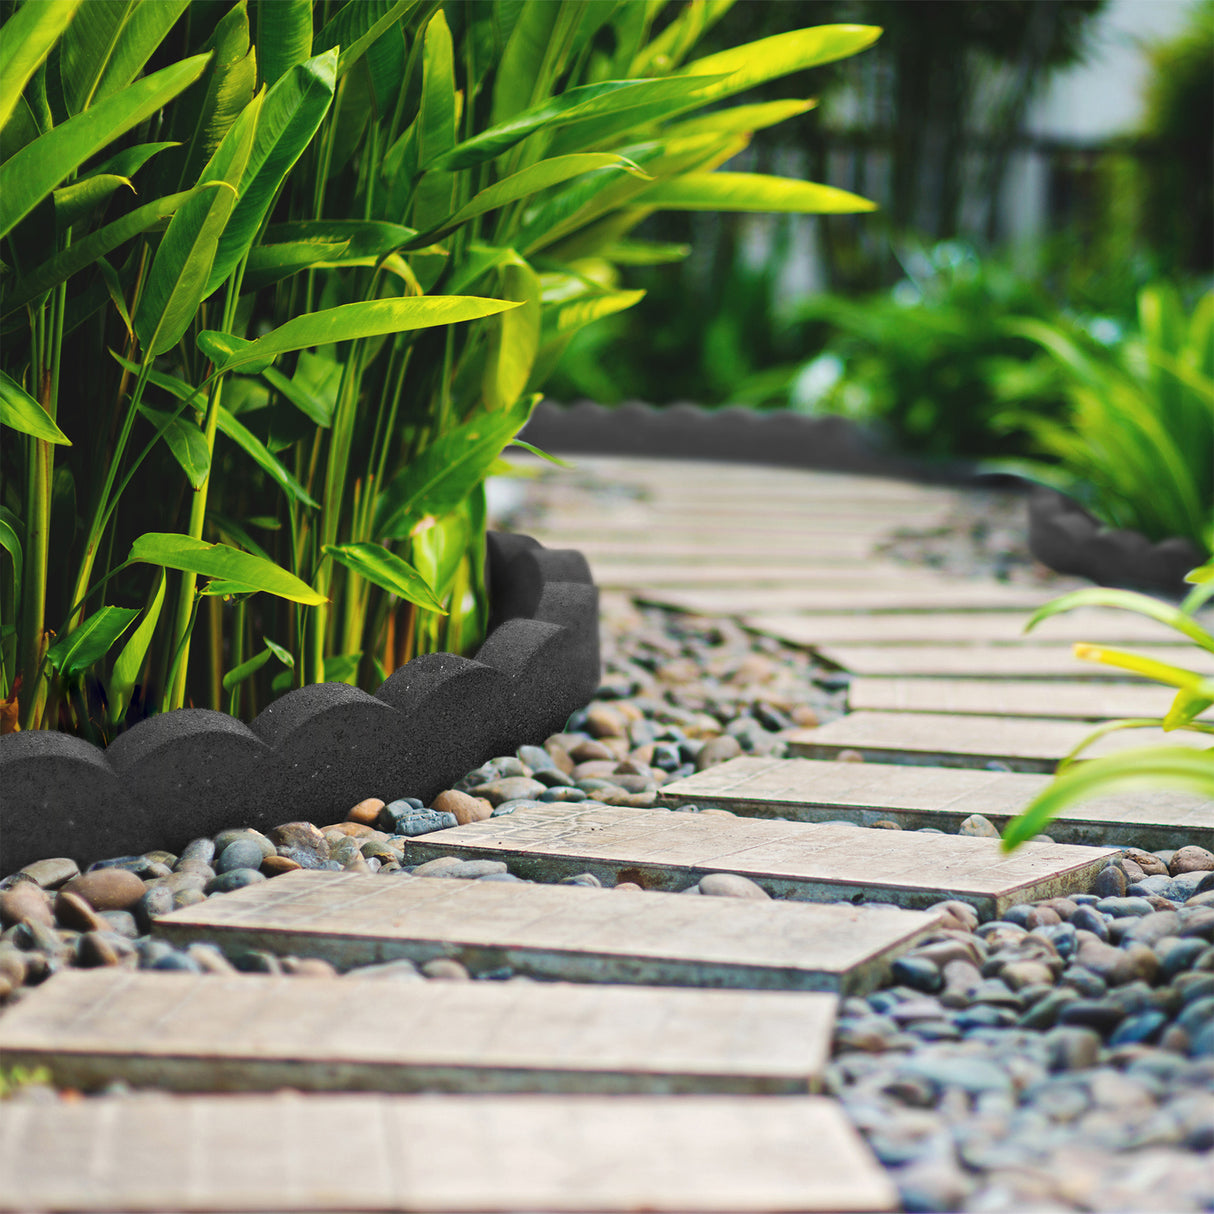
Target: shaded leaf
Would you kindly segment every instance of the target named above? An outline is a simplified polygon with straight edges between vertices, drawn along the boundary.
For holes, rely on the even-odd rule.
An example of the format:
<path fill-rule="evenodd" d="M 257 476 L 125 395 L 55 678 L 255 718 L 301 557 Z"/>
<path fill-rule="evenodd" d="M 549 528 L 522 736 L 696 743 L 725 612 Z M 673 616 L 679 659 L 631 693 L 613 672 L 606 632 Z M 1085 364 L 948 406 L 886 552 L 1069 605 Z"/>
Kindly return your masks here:
<path fill-rule="evenodd" d="M 126 177 L 113 174 L 94 174 L 70 185 L 56 190 L 53 195 L 56 223 L 60 231 L 64 231 L 105 203 L 115 191 L 125 188 L 135 193 L 133 183 Z"/>
<path fill-rule="evenodd" d="M 339 77 L 345 75 L 374 43 L 418 4 L 420 0 L 349 0 L 324 27 L 317 36 L 314 49 L 318 53 L 340 47 L 340 58 L 337 68 Z"/>
<path fill-rule="evenodd" d="M 71 679 L 87 670 L 102 658 L 123 634 L 139 614 L 139 610 L 107 606 L 103 606 L 87 618 L 76 628 L 50 646 L 46 655 L 47 662 L 66 679 Z"/>
<path fill-rule="evenodd" d="M 197 425 L 168 413 L 141 405 L 138 410 L 155 426 L 177 462 L 185 473 L 192 488 L 199 489 L 209 476 L 211 460 L 206 440 Z"/>
<path fill-rule="evenodd" d="M 164 570 L 159 569 L 156 588 L 140 622 L 114 663 L 107 689 L 109 702 L 108 713 L 111 721 L 118 722 L 124 717 L 148 651 L 154 637 L 165 595 L 166 577 Z"/>
<path fill-rule="evenodd" d="M 315 508 L 318 504 L 284 465 L 267 449 L 263 443 L 223 406 L 219 406 L 217 414 L 218 429 L 245 451 L 284 491 L 292 501 Z"/>
<path fill-rule="evenodd" d="M 259 0 L 256 6 L 256 50 L 262 81 L 271 86 L 293 68 L 311 57 L 313 33 L 312 18 L 313 0 Z"/>
<path fill-rule="evenodd" d="M 0 424 L 45 442 L 70 446 L 71 443 L 42 406 L 5 372 L 0 371 Z"/>

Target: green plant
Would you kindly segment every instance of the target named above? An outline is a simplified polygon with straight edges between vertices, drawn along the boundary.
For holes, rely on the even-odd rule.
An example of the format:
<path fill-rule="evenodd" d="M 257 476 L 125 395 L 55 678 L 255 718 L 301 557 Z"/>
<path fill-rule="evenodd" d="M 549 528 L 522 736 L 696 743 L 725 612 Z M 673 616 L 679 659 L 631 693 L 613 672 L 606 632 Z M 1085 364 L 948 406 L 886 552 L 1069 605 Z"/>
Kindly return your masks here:
<path fill-rule="evenodd" d="M 49 1069 L 41 1066 L 27 1067 L 19 1066 L 0 1068 L 0 1100 L 11 1099 L 24 1087 L 33 1086 L 49 1086 L 52 1082 L 52 1076 Z"/>
<path fill-rule="evenodd" d="M 629 235 L 655 209 L 851 211 L 870 207 L 854 195 L 806 182 L 715 171 L 763 127 L 809 108 L 803 100 L 693 114 L 769 79 L 855 53 L 880 33 L 866 26 L 798 30 L 689 62 L 694 43 L 728 7 L 730 0 L 695 0 L 669 13 L 661 3 L 256 0 L 207 5 L 165 0 L 118 5 L 30 0 L 0 7 L 0 235 L 5 263 L 0 421 L 22 436 L 5 444 L 0 534 L 0 691 L 7 723 L 112 737 L 130 714 L 193 703 L 247 713 L 287 686 L 332 679 L 372 687 L 416 651 L 474 648 L 485 623 L 483 483 L 526 421 L 540 385 L 575 332 L 639 298 L 619 284 L 621 268 L 671 256 Z"/>
<path fill-rule="evenodd" d="M 1083 750 L 1111 731 L 1157 725 L 1166 730 L 1184 729 L 1214 736 L 1214 725 L 1195 718 L 1214 704 L 1214 678 L 1138 654 L 1082 643 L 1073 646 L 1077 657 L 1110 665 L 1176 689 L 1176 697 L 1163 719 L 1126 719 L 1104 723 L 1059 764 L 1055 779 L 1004 830 L 1002 847 L 1009 851 L 1039 834 L 1062 809 L 1083 799 L 1129 789 L 1181 788 L 1214 797 L 1214 750 L 1174 746 L 1141 747 L 1076 763 Z M 1035 612 L 1026 625 L 1026 632 L 1048 617 L 1084 606 L 1105 606 L 1135 611 L 1174 629 L 1207 653 L 1214 654 L 1214 635 L 1195 618 L 1198 609 L 1214 596 L 1214 564 L 1192 571 L 1185 580 L 1197 584 L 1179 607 L 1133 592 L 1100 588 L 1082 589 L 1054 600 Z"/>
<path fill-rule="evenodd" d="M 1058 464 L 1025 464 L 1022 470 L 1077 497 L 1109 526 L 1138 530 L 1154 541 L 1174 536 L 1189 538 L 1205 553 L 1214 545 L 1214 292 L 1206 292 L 1187 318 L 1177 290 L 1166 284 L 1153 284 L 1138 293 L 1138 330 L 1111 348 L 1083 342 L 1057 326 L 1030 319 L 1007 321 L 1008 332 L 1035 342 L 1064 377 L 1070 410 L 1060 419 L 1022 411 L 1019 421 L 1033 433 L 1039 449 L 1058 459 Z"/>
<path fill-rule="evenodd" d="M 839 414 L 876 427 L 901 449 L 939 457 L 984 456 L 1016 449 L 1026 436 L 1007 419 L 1007 395 L 1031 395 L 1035 408 L 1046 413 L 1062 406 L 1058 375 L 1045 365 L 1026 368 L 1027 341 L 1004 327 L 1008 317 L 1047 317 L 1055 309 L 1034 285 L 997 263 L 983 261 L 964 245 L 947 242 L 903 257 L 908 276 L 890 291 L 858 300 L 832 296 L 807 300 L 794 309 L 793 322 L 827 327 L 825 352 L 789 374 L 789 397 L 793 407 L 812 412 Z"/>

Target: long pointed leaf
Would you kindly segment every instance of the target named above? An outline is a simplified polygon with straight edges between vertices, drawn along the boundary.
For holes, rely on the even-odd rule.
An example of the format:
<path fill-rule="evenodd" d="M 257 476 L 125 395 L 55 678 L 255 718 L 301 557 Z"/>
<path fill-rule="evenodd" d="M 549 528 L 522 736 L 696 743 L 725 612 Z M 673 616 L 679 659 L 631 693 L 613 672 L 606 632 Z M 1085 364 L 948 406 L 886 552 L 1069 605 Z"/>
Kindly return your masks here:
<path fill-rule="evenodd" d="M 760 174 L 733 172 L 691 173 L 660 182 L 643 192 L 637 200 L 639 205 L 665 210 L 708 210 L 719 212 L 850 213 L 876 210 L 876 204 L 847 191 L 815 183 Z"/>
<path fill-rule="evenodd" d="M 0 306 L 0 315 L 6 316 L 80 271 L 92 266 L 123 244 L 172 216 L 176 210 L 202 191 L 212 191 L 223 188 L 219 183 L 211 183 L 148 203 L 73 244 L 31 271 L 15 284 Z"/>
<path fill-rule="evenodd" d="M 311 57 L 313 38 L 312 0 L 257 0 L 256 42 L 257 58 L 263 82 L 271 86 L 293 68 Z"/>
<path fill-rule="evenodd" d="M 205 438 L 196 424 L 141 404 L 139 412 L 161 431 L 161 436 L 175 459 L 186 475 L 192 489 L 198 490 L 208 477 L 211 464 L 210 453 Z"/>
<path fill-rule="evenodd" d="M 206 67 L 207 56 L 196 56 L 149 75 L 35 139 L 0 165 L 0 236 L 5 235 L 81 163 L 152 114 L 195 81 Z"/>
<path fill-rule="evenodd" d="M 1205 649 L 1214 652 L 1214 636 L 1181 610 L 1169 604 L 1138 592 L 1092 587 L 1072 592 L 1055 599 L 1036 610 L 1025 625 L 1024 631 L 1028 632 L 1044 619 L 1078 607 L 1091 606 L 1107 606 L 1135 611 L 1179 631 Z"/>
<path fill-rule="evenodd" d="M 446 615 L 446 611 L 429 584 L 413 566 L 381 545 L 363 542 L 339 545 L 324 545 L 324 554 L 380 587 L 430 611 Z"/>
<path fill-rule="evenodd" d="M 230 580 L 250 589 L 264 592 L 307 605 L 318 605 L 326 602 L 325 597 L 286 570 L 270 562 L 223 544 L 209 544 L 186 535 L 170 533 L 146 533 L 134 541 L 127 559 L 131 562 L 152 564 L 202 576 Z"/>
<path fill-rule="evenodd" d="M 0 371 L 0 424 L 21 433 L 28 434 L 42 441 L 70 446 L 71 442 L 39 403 L 5 372 Z"/>
<path fill-rule="evenodd" d="M 222 234 L 207 283 L 206 294 L 213 292 L 228 276 L 249 249 L 286 177 L 314 136 L 332 102 L 336 81 L 337 52 L 333 49 L 291 69 L 266 94 L 257 123 L 253 143 L 238 186 L 239 198 Z"/>
<path fill-rule="evenodd" d="M 107 689 L 109 702 L 108 713 L 112 721 L 120 721 L 124 716 L 155 633 L 165 596 L 166 576 L 162 568 L 158 572 L 156 589 L 142 619 L 114 663 Z"/>
<path fill-rule="evenodd" d="M 541 290 L 539 277 L 524 260 L 514 255 L 502 268 L 502 291 L 505 296 L 519 301 L 523 306 L 501 314 L 491 328 L 489 350 L 482 379 L 482 394 L 486 407 L 493 411 L 511 406 L 525 390 L 538 352 L 541 327 Z"/>
<path fill-rule="evenodd" d="M 1073 648 L 1074 656 L 1080 659 L 1094 661 L 1134 672 L 1169 686 L 1180 688 L 1192 686 L 1201 681 L 1202 676 L 1192 671 L 1137 654 L 1086 643 L 1074 643 Z"/>
<path fill-rule="evenodd" d="M 319 53 L 339 46 L 341 53 L 337 68 L 338 76 L 344 76 L 366 52 L 391 26 L 400 21 L 418 4 L 420 0 L 349 0 L 317 35 L 314 50 Z"/>
<path fill-rule="evenodd" d="M 67 635 L 57 640 L 47 651 L 47 661 L 67 680 L 84 672 L 103 657 L 122 635 L 140 613 L 137 609 L 104 606 L 91 615 Z"/>
<path fill-rule="evenodd" d="M 205 331 L 199 335 L 199 345 L 215 363 L 217 371 L 230 371 L 244 367 L 262 370 L 281 354 L 315 346 L 478 319 L 516 307 L 515 303 L 469 296 L 432 296 L 417 298 L 367 301 L 342 305 L 297 317 L 252 342 L 246 342 L 227 334 Z"/>
<path fill-rule="evenodd" d="M 218 413 L 218 428 L 252 458 L 283 490 L 291 500 L 316 509 L 318 504 L 290 472 L 265 446 L 262 442 L 225 408 L 220 406 Z"/>
<path fill-rule="evenodd" d="M 1004 832 L 1001 846 L 1004 851 L 1010 851 L 1041 833 L 1062 809 L 1092 797 L 1139 789 L 1154 791 L 1163 788 L 1176 788 L 1214 798 L 1214 752 L 1177 747 L 1144 747 L 1089 761 L 1060 775 L 1015 818 L 1010 822 Z"/>
<path fill-rule="evenodd" d="M 236 201 L 236 185 L 249 158 L 260 106 L 259 97 L 245 108 L 204 170 L 202 183 L 217 182 L 223 187 L 192 199 L 175 213 L 159 245 L 133 320 L 136 332 L 146 353 L 157 356 L 173 348 L 193 320 L 206 294 L 218 243 Z"/>
<path fill-rule="evenodd" d="M 27 83 L 74 17 L 83 0 L 40 0 L 23 4 L 0 30 L 0 130 L 8 122 Z"/>

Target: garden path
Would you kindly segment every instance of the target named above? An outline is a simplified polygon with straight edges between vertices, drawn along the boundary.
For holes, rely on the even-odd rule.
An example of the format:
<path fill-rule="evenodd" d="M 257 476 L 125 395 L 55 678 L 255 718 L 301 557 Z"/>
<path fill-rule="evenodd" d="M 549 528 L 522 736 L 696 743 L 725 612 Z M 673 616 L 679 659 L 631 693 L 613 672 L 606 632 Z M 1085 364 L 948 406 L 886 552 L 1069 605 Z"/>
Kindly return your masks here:
<path fill-rule="evenodd" d="M 639 460 L 580 460 L 611 493 L 553 478 L 530 492 L 547 510 L 534 534 L 548 546 L 581 548 L 602 588 L 684 610 L 736 615 L 752 628 L 807 645 L 854 678 L 846 716 L 789 738 L 800 759 L 738 758 L 662 788 L 664 806 L 700 805 L 699 815 L 550 804 L 414 840 L 412 862 L 440 856 L 509 861 L 514 872 L 551 881 L 579 872 L 650 887 L 627 893 L 553 884 L 381 880 L 344 873 L 298 872 L 178 911 L 158 922 L 161 934 L 353 963 L 457 956 L 475 973 L 503 965 L 537 977 L 613 984 L 399 983 L 251 975 L 236 978 L 101 971 L 58 974 L 0 1019 L 0 1046 L 8 1061 L 50 1062 L 67 1083 L 118 1077 L 197 1095 L 0 1106 L 0 1209 L 130 1210 L 889 1210 L 898 1195 L 835 1101 L 811 1094 L 828 1054 L 837 997 L 877 985 L 892 959 L 937 925 L 936 912 L 911 909 L 960 898 L 988 916 L 1023 901 L 1084 888 L 1114 839 L 1154 847 L 1214 840 L 1214 805 L 1187 796 L 1135 794 L 1076 807 L 1056 822 L 1055 839 L 1003 857 L 992 838 L 886 831 L 858 857 L 850 822 L 957 828 L 973 812 L 1001 825 L 1042 788 L 1047 770 L 1100 718 L 1158 707 L 1146 692 L 1069 658 L 1062 640 L 1151 643 L 1167 654 L 1168 635 L 1105 612 L 1051 622 L 1027 638 L 1018 634 L 1027 609 L 1053 596 L 1048 589 L 911 570 L 871 555 L 894 521 L 922 528 L 943 523 L 958 496 L 952 489 L 822 473 Z M 788 902 L 669 894 L 708 873 L 748 878 Z M 339 1161 L 341 1142 L 373 1144 L 353 1168 Z"/>

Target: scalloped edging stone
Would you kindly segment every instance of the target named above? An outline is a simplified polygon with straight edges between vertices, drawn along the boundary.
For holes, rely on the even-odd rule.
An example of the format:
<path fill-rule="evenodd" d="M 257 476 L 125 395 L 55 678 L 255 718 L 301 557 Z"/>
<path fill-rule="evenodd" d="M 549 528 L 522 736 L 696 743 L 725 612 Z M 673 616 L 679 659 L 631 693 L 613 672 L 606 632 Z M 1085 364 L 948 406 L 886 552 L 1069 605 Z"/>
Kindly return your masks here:
<path fill-rule="evenodd" d="M 528 536 L 490 533 L 486 542 L 491 609 L 488 636 L 473 660 L 442 652 L 417 657 L 393 673 L 373 695 L 343 683 L 321 683 L 290 691 L 269 705 L 249 724 L 211 709 L 182 709 L 148 718 L 116 738 L 105 750 L 73 736 L 46 730 L 0 736 L 0 784 L 3 812 L 0 839 L 0 874 L 50 855 L 68 855 L 81 864 L 102 857 L 162 848 L 175 851 L 191 839 L 234 825 L 266 829 L 287 820 L 334 821 L 364 797 L 429 799 L 488 758 L 546 738 L 592 698 L 600 678 L 597 593 L 586 560 L 575 550 L 547 550 Z"/>
<path fill-rule="evenodd" d="M 761 411 L 737 405 L 711 409 L 688 403 L 654 406 L 636 401 L 609 407 L 585 400 L 568 406 L 545 400 L 537 406 L 521 437 L 543 449 L 563 453 L 734 462 L 813 469 L 944 483 L 965 483 L 975 478 L 975 465 L 961 461 L 933 461 L 900 455 L 881 447 L 877 439 L 850 420 L 836 416 L 811 416 L 787 410 Z"/>
<path fill-rule="evenodd" d="M 1153 590 L 1180 598 L 1188 588 L 1183 575 L 1204 561 L 1200 552 L 1187 538 L 1173 537 L 1154 543 L 1138 532 L 1108 528 L 1071 498 L 1052 489 L 1038 487 L 1028 499 L 1029 549 L 1035 558 L 1057 573 L 1079 575 L 1101 585 Z"/>

